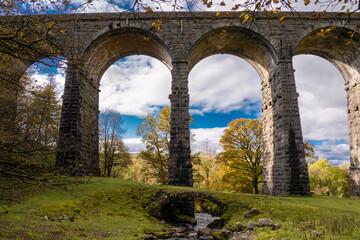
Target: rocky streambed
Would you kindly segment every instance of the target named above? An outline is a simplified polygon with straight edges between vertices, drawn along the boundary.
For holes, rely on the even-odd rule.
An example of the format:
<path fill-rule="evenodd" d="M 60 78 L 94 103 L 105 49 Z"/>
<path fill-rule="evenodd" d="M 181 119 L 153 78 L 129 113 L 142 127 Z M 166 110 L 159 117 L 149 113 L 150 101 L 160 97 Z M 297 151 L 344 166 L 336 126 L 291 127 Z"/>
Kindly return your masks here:
<path fill-rule="evenodd" d="M 261 228 L 268 227 L 273 230 L 277 229 L 281 227 L 279 224 L 274 224 L 271 219 L 265 218 L 261 218 L 256 222 L 249 221 L 246 226 L 240 223 L 236 223 L 231 229 L 223 228 L 225 223 L 218 217 L 211 216 L 210 214 L 204 213 L 196 213 L 195 216 L 197 223 L 196 225 L 186 224 L 179 225 L 173 226 L 169 229 L 161 236 L 157 235 L 158 236 L 150 235 L 146 236 L 145 240 L 161 239 L 172 240 L 216 240 L 220 239 L 241 240 L 252 240 L 255 236 L 253 229 L 257 228 Z M 253 210 L 245 214 L 251 214 Z M 250 218 L 251 215 L 247 216 L 244 216 Z"/>
<path fill-rule="evenodd" d="M 185 224 L 181 226 L 174 226 L 170 228 L 168 232 L 169 236 L 169 237 L 163 239 L 172 240 L 208 240 L 213 239 L 212 234 L 212 229 L 207 226 L 212 223 L 216 220 L 220 219 L 220 217 L 213 216 L 207 213 L 195 213 L 195 217 L 197 221 L 197 225 Z"/>

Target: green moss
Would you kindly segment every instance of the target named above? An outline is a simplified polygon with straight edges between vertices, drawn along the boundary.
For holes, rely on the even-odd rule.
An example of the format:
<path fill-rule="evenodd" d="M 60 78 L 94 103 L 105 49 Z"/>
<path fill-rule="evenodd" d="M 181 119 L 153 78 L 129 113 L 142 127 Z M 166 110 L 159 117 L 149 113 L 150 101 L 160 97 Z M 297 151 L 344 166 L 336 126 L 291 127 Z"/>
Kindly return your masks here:
<path fill-rule="evenodd" d="M 216 192 L 193 188 L 160 186 L 147 185 L 124 180 L 105 178 L 95 178 L 86 183 L 69 186 L 65 189 L 44 189 L 40 192 L 35 193 L 24 202 L 8 206 L 0 213 L 0 239 L 104 239 L 118 239 L 135 240 L 143 238 L 149 231 L 160 237 L 167 227 L 146 210 L 158 211 L 156 207 L 160 201 L 159 196 L 168 196 L 175 194 L 192 191 L 200 191 L 211 195 L 226 206 L 221 218 L 227 222 L 226 227 L 234 226 L 236 222 L 247 223 L 249 219 L 244 218 L 244 213 L 254 207 L 260 209 L 261 213 L 250 220 L 254 221 L 266 217 L 283 226 L 276 231 L 269 228 L 256 229 L 257 239 L 283 238 L 294 239 L 311 239 L 311 231 L 324 232 L 323 239 L 356 239 L 360 234 L 360 201 L 353 199 L 339 199 L 325 196 L 305 197 L 275 197 L 260 195 Z M 74 221 L 58 221 L 59 217 L 64 215 L 74 218 Z M 308 222 L 313 223 L 313 228 L 304 227 Z M 219 233 L 214 239 L 222 239 Z M 49 221 L 44 220 L 44 216 L 49 216 Z"/>
<path fill-rule="evenodd" d="M 213 238 L 216 240 L 226 240 L 227 238 L 220 233 L 222 232 L 214 232 L 213 234 Z"/>
<path fill-rule="evenodd" d="M 196 224 L 196 220 L 197 222 L 196 218 L 189 216 L 185 215 L 175 212 L 175 215 L 177 219 L 177 222 L 181 222 L 185 223 Z"/>
<path fill-rule="evenodd" d="M 165 232 L 155 232 L 154 235 L 155 235 L 161 239 L 162 238 L 166 237 L 167 233 Z"/>

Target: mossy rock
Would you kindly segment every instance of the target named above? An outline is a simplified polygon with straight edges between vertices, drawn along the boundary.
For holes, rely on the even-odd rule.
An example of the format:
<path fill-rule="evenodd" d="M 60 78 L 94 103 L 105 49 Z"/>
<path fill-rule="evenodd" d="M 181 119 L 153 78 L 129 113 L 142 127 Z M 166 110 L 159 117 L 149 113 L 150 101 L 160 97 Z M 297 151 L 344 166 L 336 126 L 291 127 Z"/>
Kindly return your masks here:
<path fill-rule="evenodd" d="M 221 232 L 213 232 L 213 235 L 212 235 L 215 240 L 227 240 L 227 236 L 226 238 Z"/>

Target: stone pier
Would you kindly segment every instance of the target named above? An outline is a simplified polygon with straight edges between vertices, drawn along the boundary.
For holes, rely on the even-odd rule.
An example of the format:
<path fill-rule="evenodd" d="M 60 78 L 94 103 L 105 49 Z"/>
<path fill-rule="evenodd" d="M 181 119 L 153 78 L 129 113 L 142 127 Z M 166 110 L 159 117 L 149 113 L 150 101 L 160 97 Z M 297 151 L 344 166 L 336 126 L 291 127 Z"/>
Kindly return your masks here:
<path fill-rule="evenodd" d="M 271 195 L 310 195 L 309 181 L 305 159 L 297 93 L 292 62 L 293 56 L 300 54 L 314 54 L 331 62 L 343 74 L 347 99 L 347 109 L 349 129 L 351 190 L 352 197 L 360 197 L 360 117 L 359 113 L 360 95 L 360 38 L 358 33 L 352 35 L 348 33 L 360 26 L 360 15 L 352 15 L 349 22 L 347 16 L 340 16 L 336 13 L 329 13 L 320 18 L 312 19 L 312 13 L 283 13 L 286 19 L 280 23 L 279 16 L 267 17 L 255 17 L 254 21 L 242 21 L 238 12 L 222 13 L 218 14 L 211 12 L 161 12 L 156 13 L 122 13 L 51 15 L 47 16 L 48 20 L 56 21 L 61 18 L 59 25 L 53 33 L 52 44 L 55 40 L 62 51 L 54 51 L 54 55 L 59 54 L 68 59 L 68 67 L 65 86 L 57 159 L 56 164 L 66 173 L 73 175 L 99 175 L 98 156 L 98 136 L 99 86 L 102 75 L 109 66 L 117 60 L 130 55 L 143 54 L 157 58 L 168 67 L 172 75 L 171 92 L 169 96 L 171 107 L 170 159 L 168 185 L 193 186 L 190 153 L 189 104 L 188 74 L 199 61 L 213 54 L 233 54 L 249 62 L 259 74 L 262 86 L 262 105 L 265 148 L 263 177 L 264 181 L 264 193 Z M 30 66 L 31 61 L 16 60 L 17 56 L 8 56 L 2 52 L 0 62 L 21 62 L 6 69 L 6 74 L 19 79 L 19 66 Z M 8 27 L 12 24 L 16 27 L 26 16 L 6 17 L 0 16 L 0 22 L 6 22 Z M 159 29 L 153 27 L 153 23 L 160 24 Z M 0 107 L 2 116 L 6 108 Z M 35 62 L 43 56 L 36 56 Z"/>

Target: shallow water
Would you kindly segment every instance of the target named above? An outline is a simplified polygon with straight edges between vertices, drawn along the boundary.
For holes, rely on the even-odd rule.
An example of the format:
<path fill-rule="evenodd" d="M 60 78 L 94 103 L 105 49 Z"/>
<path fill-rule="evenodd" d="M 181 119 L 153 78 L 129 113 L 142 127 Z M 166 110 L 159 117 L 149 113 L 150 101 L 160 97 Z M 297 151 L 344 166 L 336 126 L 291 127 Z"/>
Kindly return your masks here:
<path fill-rule="evenodd" d="M 194 227 L 194 231 L 197 232 L 199 229 L 204 228 L 210 223 L 217 219 L 221 218 L 220 217 L 209 215 L 211 214 L 205 213 L 195 213 L 195 218 L 197 219 L 197 223 Z"/>
<path fill-rule="evenodd" d="M 209 214 L 205 213 L 195 213 L 195 217 L 197 220 L 197 224 L 194 226 L 192 226 L 188 225 L 188 230 L 186 233 L 186 237 L 174 237 L 166 239 L 168 240 L 197 240 L 201 238 L 199 238 L 195 236 L 198 230 L 202 228 L 205 228 L 207 225 L 215 220 L 221 218 L 219 217 L 213 216 Z"/>

